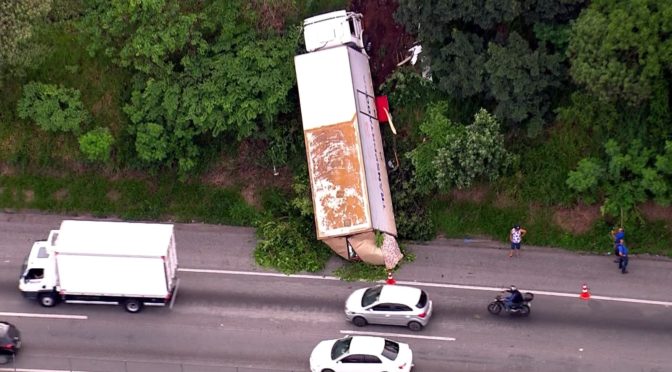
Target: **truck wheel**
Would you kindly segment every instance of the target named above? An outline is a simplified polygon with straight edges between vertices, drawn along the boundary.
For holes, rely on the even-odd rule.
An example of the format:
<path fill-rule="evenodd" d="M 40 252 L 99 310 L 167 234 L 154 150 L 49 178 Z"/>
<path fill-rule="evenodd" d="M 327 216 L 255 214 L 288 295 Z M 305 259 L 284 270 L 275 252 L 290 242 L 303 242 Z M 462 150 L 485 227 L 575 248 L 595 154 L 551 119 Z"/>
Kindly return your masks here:
<path fill-rule="evenodd" d="M 52 307 L 56 305 L 56 298 L 54 293 L 46 293 L 41 295 L 40 294 L 39 300 L 40 304 L 44 307 Z"/>
<path fill-rule="evenodd" d="M 131 313 L 137 313 L 141 311 L 142 309 L 142 304 L 139 300 L 135 299 L 127 299 L 124 304 L 124 306 L 125 310 Z"/>

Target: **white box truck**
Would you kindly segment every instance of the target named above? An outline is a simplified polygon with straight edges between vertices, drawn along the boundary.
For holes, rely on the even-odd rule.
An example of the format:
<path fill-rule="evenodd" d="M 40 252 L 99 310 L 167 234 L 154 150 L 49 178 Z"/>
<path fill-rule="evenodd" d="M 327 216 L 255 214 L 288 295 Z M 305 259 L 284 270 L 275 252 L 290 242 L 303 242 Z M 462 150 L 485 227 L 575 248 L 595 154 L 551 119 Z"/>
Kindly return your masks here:
<path fill-rule="evenodd" d="M 362 50 L 361 15 L 342 10 L 304 19 L 304 31 L 307 53 L 295 57 L 295 67 L 299 92 L 302 118 L 314 205 L 318 239 L 350 235 L 376 229 L 396 236 L 396 229 L 376 105 L 368 57 Z"/>
<path fill-rule="evenodd" d="M 61 223 L 59 230 L 51 230 L 47 240 L 35 242 L 24 263 L 18 288 L 26 298 L 37 300 L 42 306 L 51 307 L 61 302 L 107 304 L 121 304 L 128 312 L 135 313 L 141 311 L 144 305 L 172 306 L 179 283 L 177 276 L 178 264 L 173 225 L 167 224 L 66 220 Z"/>
<path fill-rule="evenodd" d="M 337 253 L 345 258 L 359 258 L 370 263 L 382 265 L 384 256 L 375 243 L 375 230 L 385 234 L 391 242 L 397 233 L 380 128 L 368 57 L 363 49 L 361 14 L 341 10 L 309 18 L 304 20 L 304 36 L 307 53 L 295 56 L 295 66 L 315 217 L 317 238 L 325 242 Z M 401 256 L 397 246 L 385 261 L 386 266 L 394 266 Z"/>

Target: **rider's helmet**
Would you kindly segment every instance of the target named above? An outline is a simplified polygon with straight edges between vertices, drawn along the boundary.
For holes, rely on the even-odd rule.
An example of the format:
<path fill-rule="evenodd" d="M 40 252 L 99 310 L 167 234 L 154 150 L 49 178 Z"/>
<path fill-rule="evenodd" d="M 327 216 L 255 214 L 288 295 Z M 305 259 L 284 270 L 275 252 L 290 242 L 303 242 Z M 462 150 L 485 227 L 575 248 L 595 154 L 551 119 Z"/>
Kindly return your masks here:
<path fill-rule="evenodd" d="M 517 289 L 518 288 L 514 285 L 511 285 L 510 288 L 511 291 L 516 291 Z"/>

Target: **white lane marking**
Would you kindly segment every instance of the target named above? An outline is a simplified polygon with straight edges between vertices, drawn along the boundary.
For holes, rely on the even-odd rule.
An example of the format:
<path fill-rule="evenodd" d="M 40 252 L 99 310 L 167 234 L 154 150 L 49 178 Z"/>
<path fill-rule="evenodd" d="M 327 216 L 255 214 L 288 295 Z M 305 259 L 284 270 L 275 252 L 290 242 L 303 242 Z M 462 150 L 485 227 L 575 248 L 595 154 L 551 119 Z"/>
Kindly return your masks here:
<path fill-rule="evenodd" d="M 237 271 L 229 270 L 203 269 L 178 268 L 178 271 L 184 272 L 207 273 L 237 275 L 272 277 L 294 278 L 307 279 L 311 279 L 334 280 L 338 281 L 342 279 L 337 277 L 329 276 L 305 275 L 297 274 L 285 274 L 279 273 L 259 272 Z"/>
<path fill-rule="evenodd" d="M 62 370 L 42 369 L 26 369 L 16 368 L 18 369 L 10 368 L 0 368 L 0 371 L 7 372 L 86 372 L 88 371 L 78 370 L 75 371 L 71 370 Z"/>
<path fill-rule="evenodd" d="M 371 336 L 390 337 L 397 338 L 408 338 L 421 339 L 441 341 L 456 341 L 456 338 L 449 337 L 429 336 L 415 335 L 403 334 L 391 333 L 369 332 L 365 331 L 345 330 L 340 330 L 341 334 L 366 335 Z"/>
<path fill-rule="evenodd" d="M 201 269 L 179 268 L 179 271 L 198 273 L 206 273 L 236 275 L 271 277 L 290 278 L 320 280 L 340 281 L 340 278 L 332 276 L 304 275 L 305 274 L 287 274 L 263 272 L 256 272 L 209 269 Z M 396 283 L 404 285 L 413 285 L 427 287 L 450 288 L 455 289 L 474 290 L 494 292 L 501 292 L 504 288 L 496 287 L 476 286 L 412 281 L 403 281 L 397 280 Z M 591 295 L 591 299 L 629 303 L 657 305 L 672 307 L 672 302 L 651 300 Z M 541 291 L 532 289 L 520 289 L 524 291 L 532 292 L 536 295 L 541 295 L 571 298 L 579 298 L 579 293 L 569 293 L 545 291 Z M 376 283 L 386 283 L 382 279 Z"/>
<path fill-rule="evenodd" d="M 625 298 L 621 298 L 605 296 L 595 296 L 591 295 L 590 299 L 601 300 L 612 301 L 623 302 L 643 304 L 660 305 L 668 307 L 672 306 L 672 302 L 659 301 L 651 300 L 645 300 Z"/>
<path fill-rule="evenodd" d="M 88 316 L 84 315 L 78 315 L 56 314 L 48 314 L 26 313 L 2 312 L 0 312 L 0 316 L 15 317 L 41 318 L 65 319 L 69 319 L 84 320 L 88 319 Z"/>
<path fill-rule="evenodd" d="M 494 287 L 484 287 L 435 283 L 408 281 L 396 281 L 398 284 L 448 288 L 463 289 L 487 291 L 502 291 L 502 288 Z M 672 306 L 672 302 L 649 300 L 626 298 L 590 295 L 590 299 L 620 302 L 631 303 L 668 306 Z M 535 295 L 543 295 L 559 297 L 575 298 L 579 299 L 579 294 L 545 291 L 530 289 L 518 289 L 522 292 L 531 292 Z"/>

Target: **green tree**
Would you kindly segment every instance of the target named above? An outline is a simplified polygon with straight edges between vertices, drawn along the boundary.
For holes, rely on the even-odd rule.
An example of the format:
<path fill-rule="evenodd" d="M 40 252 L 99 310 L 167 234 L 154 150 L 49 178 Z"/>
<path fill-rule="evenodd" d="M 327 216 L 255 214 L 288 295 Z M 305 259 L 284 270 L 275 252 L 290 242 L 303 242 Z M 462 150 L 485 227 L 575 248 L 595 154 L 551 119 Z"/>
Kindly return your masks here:
<path fill-rule="evenodd" d="M 670 185 L 672 181 L 672 141 L 667 141 L 664 152 L 657 154 L 651 149 L 644 147 L 640 140 L 634 140 L 629 144 L 623 145 L 610 138 L 605 144 L 606 160 L 591 158 L 581 160 L 576 170 L 570 172 L 567 179 L 567 184 L 581 195 L 587 196 L 587 201 L 593 201 L 593 195 L 597 192 L 604 197 L 602 208 L 603 213 L 614 216 L 620 216 L 622 220 L 627 220 L 636 205 L 644 202 L 651 198 L 661 205 L 669 205 L 672 195 Z"/>
<path fill-rule="evenodd" d="M 18 103 L 18 113 L 20 118 L 33 120 L 40 128 L 46 131 L 60 132 L 71 132 L 78 133 L 80 129 L 80 125 L 88 120 L 89 116 L 87 111 L 83 107 L 78 90 L 50 84 L 33 82 L 26 84 L 23 88 L 23 93 Z"/>
<path fill-rule="evenodd" d="M 136 150 L 140 158 L 141 159 L 148 162 L 160 162 L 166 159 L 168 155 L 168 149 L 169 145 L 165 131 L 163 126 L 151 122 L 136 126 Z"/>
<path fill-rule="evenodd" d="M 556 89 L 567 76 L 563 68 L 563 53 L 567 41 L 562 32 L 567 26 L 569 21 L 584 4 L 586 0 L 481 0 L 471 1 L 449 0 L 401 0 L 394 17 L 410 32 L 417 35 L 429 57 L 433 79 L 440 89 L 456 97 L 475 98 L 508 126 L 527 127 L 530 135 L 539 134 L 542 123 L 546 121 Z"/>
<path fill-rule="evenodd" d="M 92 54 L 101 51 L 119 65 L 154 75 L 170 74 L 177 66 L 181 56 L 189 52 L 189 49 L 197 49 L 205 43 L 201 34 L 197 29 L 196 24 L 199 14 L 181 11 L 179 2 L 175 0 L 138 0 L 134 1 L 114 0 L 92 0 L 87 2 L 87 8 L 79 24 L 82 31 L 90 37 L 89 50 Z"/>
<path fill-rule="evenodd" d="M 255 6 L 263 8 L 262 3 L 248 4 L 242 1 L 182 2 L 175 0 L 143 0 L 131 2 L 114 1 L 111 7 L 107 1 L 93 0 L 81 27 L 93 40 L 93 51 L 102 50 L 119 64 L 132 70 L 135 75 L 130 101 L 123 107 L 131 120 L 129 132 L 136 137 L 135 147 L 139 158 L 148 165 L 176 166 L 182 178 L 194 169 L 208 146 L 215 146 L 214 138 L 226 137 L 241 140 L 257 134 L 261 128 L 273 130 L 278 115 L 290 110 L 288 94 L 295 84 L 292 61 L 299 39 L 298 29 L 276 30 L 278 19 L 271 18 L 257 22 Z M 270 29 L 255 30 L 259 24 Z"/>
<path fill-rule="evenodd" d="M 634 105 L 639 105 L 650 99 L 657 85 L 669 78 L 669 74 L 672 70 L 672 40 L 669 36 L 672 32 L 672 2 L 655 0 L 596 0 L 582 13 L 573 26 L 568 53 L 571 60 L 571 74 L 575 81 L 585 86 L 594 95 L 608 101 L 624 101 Z"/>
<path fill-rule="evenodd" d="M 114 138 L 108 128 L 104 127 L 99 127 L 90 131 L 79 137 L 78 141 L 80 146 L 80 150 L 89 161 L 96 161 L 107 162 L 110 158 L 111 147 L 114 142 Z"/>
<path fill-rule="evenodd" d="M 429 106 L 427 119 L 419 127 L 427 139 L 407 155 L 411 160 L 415 168 L 418 187 L 427 194 L 435 190 L 446 191 L 454 187 L 461 189 L 470 187 L 473 182 L 482 177 L 486 177 L 492 181 L 497 179 L 513 161 L 513 156 L 505 149 L 499 123 L 493 116 L 483 109 L 474 115 L 473 123 L 465 126 L 451 122 L 444 114 L 446 107 L 445 102 Z"/>
<path fill-rule="evenodd" d="M 51 8 L 52 0 L 0 0 L 0 87 L 2 84 L 3 78 L 6 74 L 19 71 L 23 68 L 35 65 L 46 48 L 33 40 L 34 29 L 44 18 Z"/>
<path fill-rule="evenodd" d="M 544 114 L 548 111 L 551 102 L 546 92 L 559 87 L 563 73 L 561 66 L 562 59 L 560 55 L 547 53 L 544 44 L 534 51 L 530 49 L 527 42 L 517 33 L 513 31 L 504 45 L 493 43 L 488 48 L 488 59 L 485 65 L 485 70 L 489 76 L 489 90 L 497 103 L 494 110 L 494 114 L 503 118 L 508 118 L 516 122 L 527 122 L 528 132 L 533 136 L 539 135 L 544 122 Z"/>
<path fill-rule="evenodd" d="M 205 134 L 215 137 L 225 134 L 241 139 L 254 135 L 263 124 L 271 125 L 279 114 L 290 109 L 287 94 L 295 83 L 291 63 L 296 44 L 296 38 L 294 33 L 288 36 L 257 40 L 247 36 L 238 40 L 222 39 L 204 54 L 184 61 L 183 71 L 162 79 L 149 79 L 142 88 L 133 91 L 131 101 L 124 109 L 136 129 L 131 129 L 140 136 L 147 131 L 147 122 L 163 128 L 161 140 L 166 142 L 151 146 L 161 148 L 161 157 L 153 151 L 148 152 L 145 139 L 137 137 L 136 148 L 141 159 L 150 162 L 177 162 L 181 174 L 187 174 L 198 161 L 200 152 L 196 139 Z"/>

